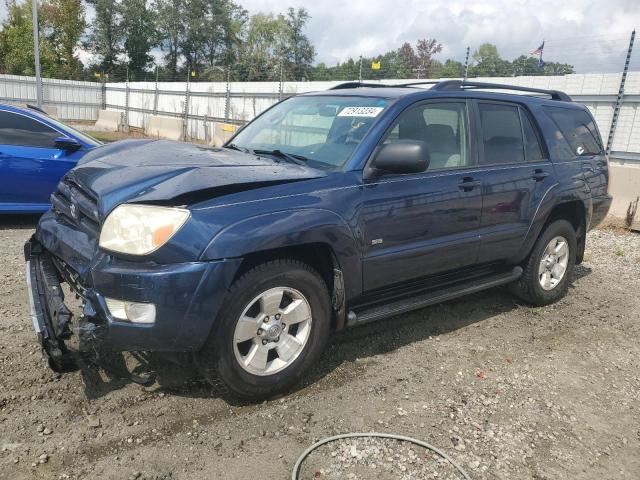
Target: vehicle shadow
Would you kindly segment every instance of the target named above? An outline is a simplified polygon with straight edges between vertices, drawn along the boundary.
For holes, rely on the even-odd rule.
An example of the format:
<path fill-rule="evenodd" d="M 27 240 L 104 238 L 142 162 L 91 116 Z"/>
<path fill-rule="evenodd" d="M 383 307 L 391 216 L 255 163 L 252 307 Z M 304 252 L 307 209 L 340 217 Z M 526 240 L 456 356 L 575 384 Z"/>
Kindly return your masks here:
<path fill-rule="evenodd" d="M 418 341 L 455 331 L 486 320 L 492 317 L 524 308 L 532 308 L 512 295 L 503 286 L 373 323 L 345 330 L 332 336 L 324 353 L 315 366 L 294 389 L 291 393 L 301 392 L 308 388 L 333 389 L 350 380 L 342 377 L 322 384 L 321 380 L 343 364 L 385 354 Z M 169 360 L 161 354 L 141 354 L 138 365 L 133 371 L 129 368 L 122 354 L 112 355 L 112 359 L 101 359 L 101 374 L 95 366 L 82 369 L 86 395 L 93 400 L 132 383 L 129 372 L 135 375 L 153 375 L 153 390 L 160 390 L 172 395 L 194 398 L 221 398 L 231 405 L 238 406 L 250 404 L 231 395 L 221 387 L 213 387 L 199 376 L 197 366 L 186 356 Z M 573 284 L 593 271 L 588 267 L 579 264 L 574 271 Z"/>
<path fill-rule="evenodd" d="M 42 214 L 7 214 L 5 215 L 0 215 L 0 230 L 19 229 L 35 229 L 36 226 Z"/>

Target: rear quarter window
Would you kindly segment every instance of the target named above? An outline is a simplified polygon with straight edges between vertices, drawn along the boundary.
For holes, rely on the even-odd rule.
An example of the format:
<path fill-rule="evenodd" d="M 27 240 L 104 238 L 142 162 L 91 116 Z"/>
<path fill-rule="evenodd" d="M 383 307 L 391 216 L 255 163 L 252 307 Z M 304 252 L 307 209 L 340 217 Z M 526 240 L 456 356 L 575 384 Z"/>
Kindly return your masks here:
<path fill-rule="evenodd" d="M 555 154 L 559 159 L 570 159 L 579 156 L 585 156 L 601 154 L 603 151 L 602 141 L 596 126 L 590 114 L 583 110 L 573 109 L 559 107 L 543 106 L 545 112 L 553 122 L 557 128 L 554 139 L 556 143 Z"/>

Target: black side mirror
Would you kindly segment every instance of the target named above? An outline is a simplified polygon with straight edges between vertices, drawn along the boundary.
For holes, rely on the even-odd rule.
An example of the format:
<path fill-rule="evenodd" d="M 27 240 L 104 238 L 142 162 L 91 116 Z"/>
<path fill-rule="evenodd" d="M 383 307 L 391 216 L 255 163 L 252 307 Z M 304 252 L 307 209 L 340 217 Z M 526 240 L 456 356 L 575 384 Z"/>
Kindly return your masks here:
<path fill-rule="evenodd" d="M 81 144 L 76 140 L 71 138 L 65 137 L 57 137 L 54 141 L 54 145 L 56 149 L 63 150 L 70 152 L 75 152 L 81 148 Z"/>
<path fill-rule="evenodd" d="M 377 169 L 396 174 L 406 174 L 423 172 L 428 168 L 430 161 L 430 153 L 427 145 L 425 142 L 413 140 L 399 140 L 382 146 L 378 151 L 373 162 L 373 166 Z"/>

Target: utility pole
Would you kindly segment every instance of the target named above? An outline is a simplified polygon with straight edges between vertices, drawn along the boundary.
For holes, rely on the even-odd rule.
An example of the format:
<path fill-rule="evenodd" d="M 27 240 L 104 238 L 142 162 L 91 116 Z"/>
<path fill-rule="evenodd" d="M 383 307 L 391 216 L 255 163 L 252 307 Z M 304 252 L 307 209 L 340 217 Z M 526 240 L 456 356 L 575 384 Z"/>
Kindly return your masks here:
<path fill-rule="evenodd" d="M 464 76 L 463 80 L 466 81 L 468 76 L 468 70 L 469 60 L 470 48 L 471 47 L 467 46 L 466 53 L 464 68 Z"/>
<path fill-rule="evenodd" d="M 362 83 L 362 64 L 363 60 L 362 55 L 360 55 L 359 60 L 359 83 Z"/>
<path fill-rule="evenodd" d="M 635 37 L 635 30 L 632 30 L 626 58 L 622 74 L 618 93 L 615 104 L 606 147 L 606 153 L 610 154 L 612 147 L 618 118 L 623 100 L 625 83 L 629 68 L 629 65 L 632 53 Z"/>
<path fill-rule="evenodd" d="M 37 0 L 32 0 L 32 16 L 33 30 L 34 52 L 35 63 L 36 83 L 36 90 L 37 106 L 41 109 L 43 103 L 42 92 L 42 82 L 40 66 L 39 41 L 38 10 L 38 5 Z"/>

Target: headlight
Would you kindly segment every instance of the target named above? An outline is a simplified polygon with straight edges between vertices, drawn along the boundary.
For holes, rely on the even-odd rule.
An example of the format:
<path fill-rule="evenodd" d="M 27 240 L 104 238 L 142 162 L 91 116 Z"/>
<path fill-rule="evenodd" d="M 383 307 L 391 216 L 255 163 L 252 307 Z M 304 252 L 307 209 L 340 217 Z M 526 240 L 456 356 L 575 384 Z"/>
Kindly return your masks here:
<path fill-rule="evenodd" d="M 99 241 L 100 247 L 111 251 L 134 255 L 143 255 L 151 253 L 163 245 L 181 228 L 190 216 L 190 212 L 186 209 L 146 205 L 124 204 L 119 206 L 111 212 L 103 224 Z"/>

